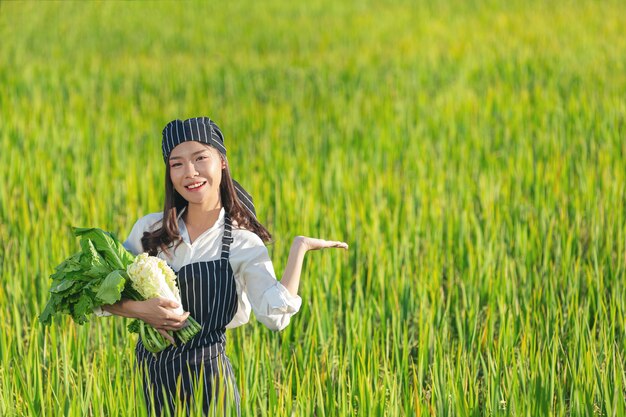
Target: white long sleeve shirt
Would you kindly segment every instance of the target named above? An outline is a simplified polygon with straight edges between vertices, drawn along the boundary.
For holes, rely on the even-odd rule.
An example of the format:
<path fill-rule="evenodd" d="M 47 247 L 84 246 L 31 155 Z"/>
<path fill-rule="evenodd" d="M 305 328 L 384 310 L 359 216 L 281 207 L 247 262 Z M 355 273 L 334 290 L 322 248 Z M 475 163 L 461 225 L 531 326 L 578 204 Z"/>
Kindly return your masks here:
<path fill-rule="evenodd" d="M 248 322 L 252 310 L 257 319 L 271 330 L 283 330 L 289 323 L 291 317 L 299 311 L 302 302 L 301 297 L 292 295 L 277 279 L 267 249 L 261 239 L 254 233 L 244 229 L 239 229 L 233 224 L 232 236 L 233 240 L 230 246 L 230 262 L 234 275 L 238 298 L 238 309 L 233 319 L 226 327 L 232 329 Z M 183 218 L 184 208 L 178 216 L 178 224 L 183 242 L 171 253 L 171 258 L 160 251 L 157 256 L 167 262 L 170 266 L 176 272 L 189 263 L 211 261 L 219 259 L 221 251 L 221 241 L 223 233 L 225 212 L 223 207 L 215 224 L 199 236 L 191 243 Z M 163 213 L 152 213 L 141 218 L 136 222 L 124 244 L 125 248 L 135 255 L 144 252 L 141 242 L 144 231 L 152 231 L 160 227 Z M 107 316 L 111 314 L 97 307 L 93 312 L 99 316 Z"/>

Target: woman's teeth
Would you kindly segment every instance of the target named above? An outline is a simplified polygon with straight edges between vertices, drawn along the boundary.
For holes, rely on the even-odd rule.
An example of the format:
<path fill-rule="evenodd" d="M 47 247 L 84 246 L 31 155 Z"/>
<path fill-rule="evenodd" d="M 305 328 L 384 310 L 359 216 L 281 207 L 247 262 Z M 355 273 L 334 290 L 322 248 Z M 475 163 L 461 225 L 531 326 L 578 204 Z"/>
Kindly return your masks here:
<path fill-rule="evenodd" d="M 188 186 L 185 188 L 191 189 L 195 189 L 205 184 L 205 182 L 201 182 L 199 183 L 193 184 L 189 186 Z"/>

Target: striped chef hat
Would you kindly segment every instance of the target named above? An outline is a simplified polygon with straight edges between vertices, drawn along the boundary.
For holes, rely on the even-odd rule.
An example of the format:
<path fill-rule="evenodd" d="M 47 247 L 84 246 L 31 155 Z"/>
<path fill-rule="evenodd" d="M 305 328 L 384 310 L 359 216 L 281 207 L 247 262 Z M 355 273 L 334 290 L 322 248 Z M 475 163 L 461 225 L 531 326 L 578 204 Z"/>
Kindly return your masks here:
<path fill-rule="evenodd" d="M 196 117 L 183 120 L 177 119 L 170 122 L 165 126 L 162 132 L 162 150 L 164 162 L 167 163 L 171 152 L 176 146 L 185 141 L 196 141 L 207 144 L 214 147 L 224 156 L 226 156 L 226 149 L 224 143 L 224 137 L 219 127 L 209 117 Z M 242 204 L 256 217 L 256 213 L 252 198 L 238 182 L 233 180 L 237 195 Z"/>

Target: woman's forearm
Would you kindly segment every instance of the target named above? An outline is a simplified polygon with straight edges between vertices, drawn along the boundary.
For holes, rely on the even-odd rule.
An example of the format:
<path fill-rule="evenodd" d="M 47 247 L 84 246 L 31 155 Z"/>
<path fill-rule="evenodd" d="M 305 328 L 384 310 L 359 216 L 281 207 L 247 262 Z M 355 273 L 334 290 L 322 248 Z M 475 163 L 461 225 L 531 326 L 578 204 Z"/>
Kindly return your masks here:
<path fill-rule="evenodd" d="M 299 285 L 303 262 L 304 257 L 308 249 L 303 237 L 299 236 L 295 238 L 291 247 L 286 267 L 280 282 L 292 295 L 297 296 Z"/>
<path fill-rule="evenodd" d="M 108 305 L 102 305 L 102 310 L 106 311 L 112 314 L 128 318 L 137 318 L 136 309 L 135 309 L 137 301 L 132 300 L 128 299 L 122 299 L 116 303 Z"/>

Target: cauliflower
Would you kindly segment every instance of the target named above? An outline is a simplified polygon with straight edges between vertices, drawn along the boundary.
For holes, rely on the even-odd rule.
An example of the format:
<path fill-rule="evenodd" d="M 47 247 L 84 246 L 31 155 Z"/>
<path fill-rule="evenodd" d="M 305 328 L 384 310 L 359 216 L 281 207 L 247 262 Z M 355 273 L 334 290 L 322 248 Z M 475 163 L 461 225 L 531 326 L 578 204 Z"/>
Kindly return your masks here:
<path fill-rule="evenodd" d="M 176 278 L 175 274 L 165 261 L 159 258 L 143 253 L 136 257 L 132 264 L 128 265 L 126 272 L 128 273 L 134 289 L 146 299 L 161 297 L 169 299 L 180 303 L 180 294 L 176 282 Z M 181 306 L 174 310 L 177 314 L 183 315 L 184 311 Z"/>

